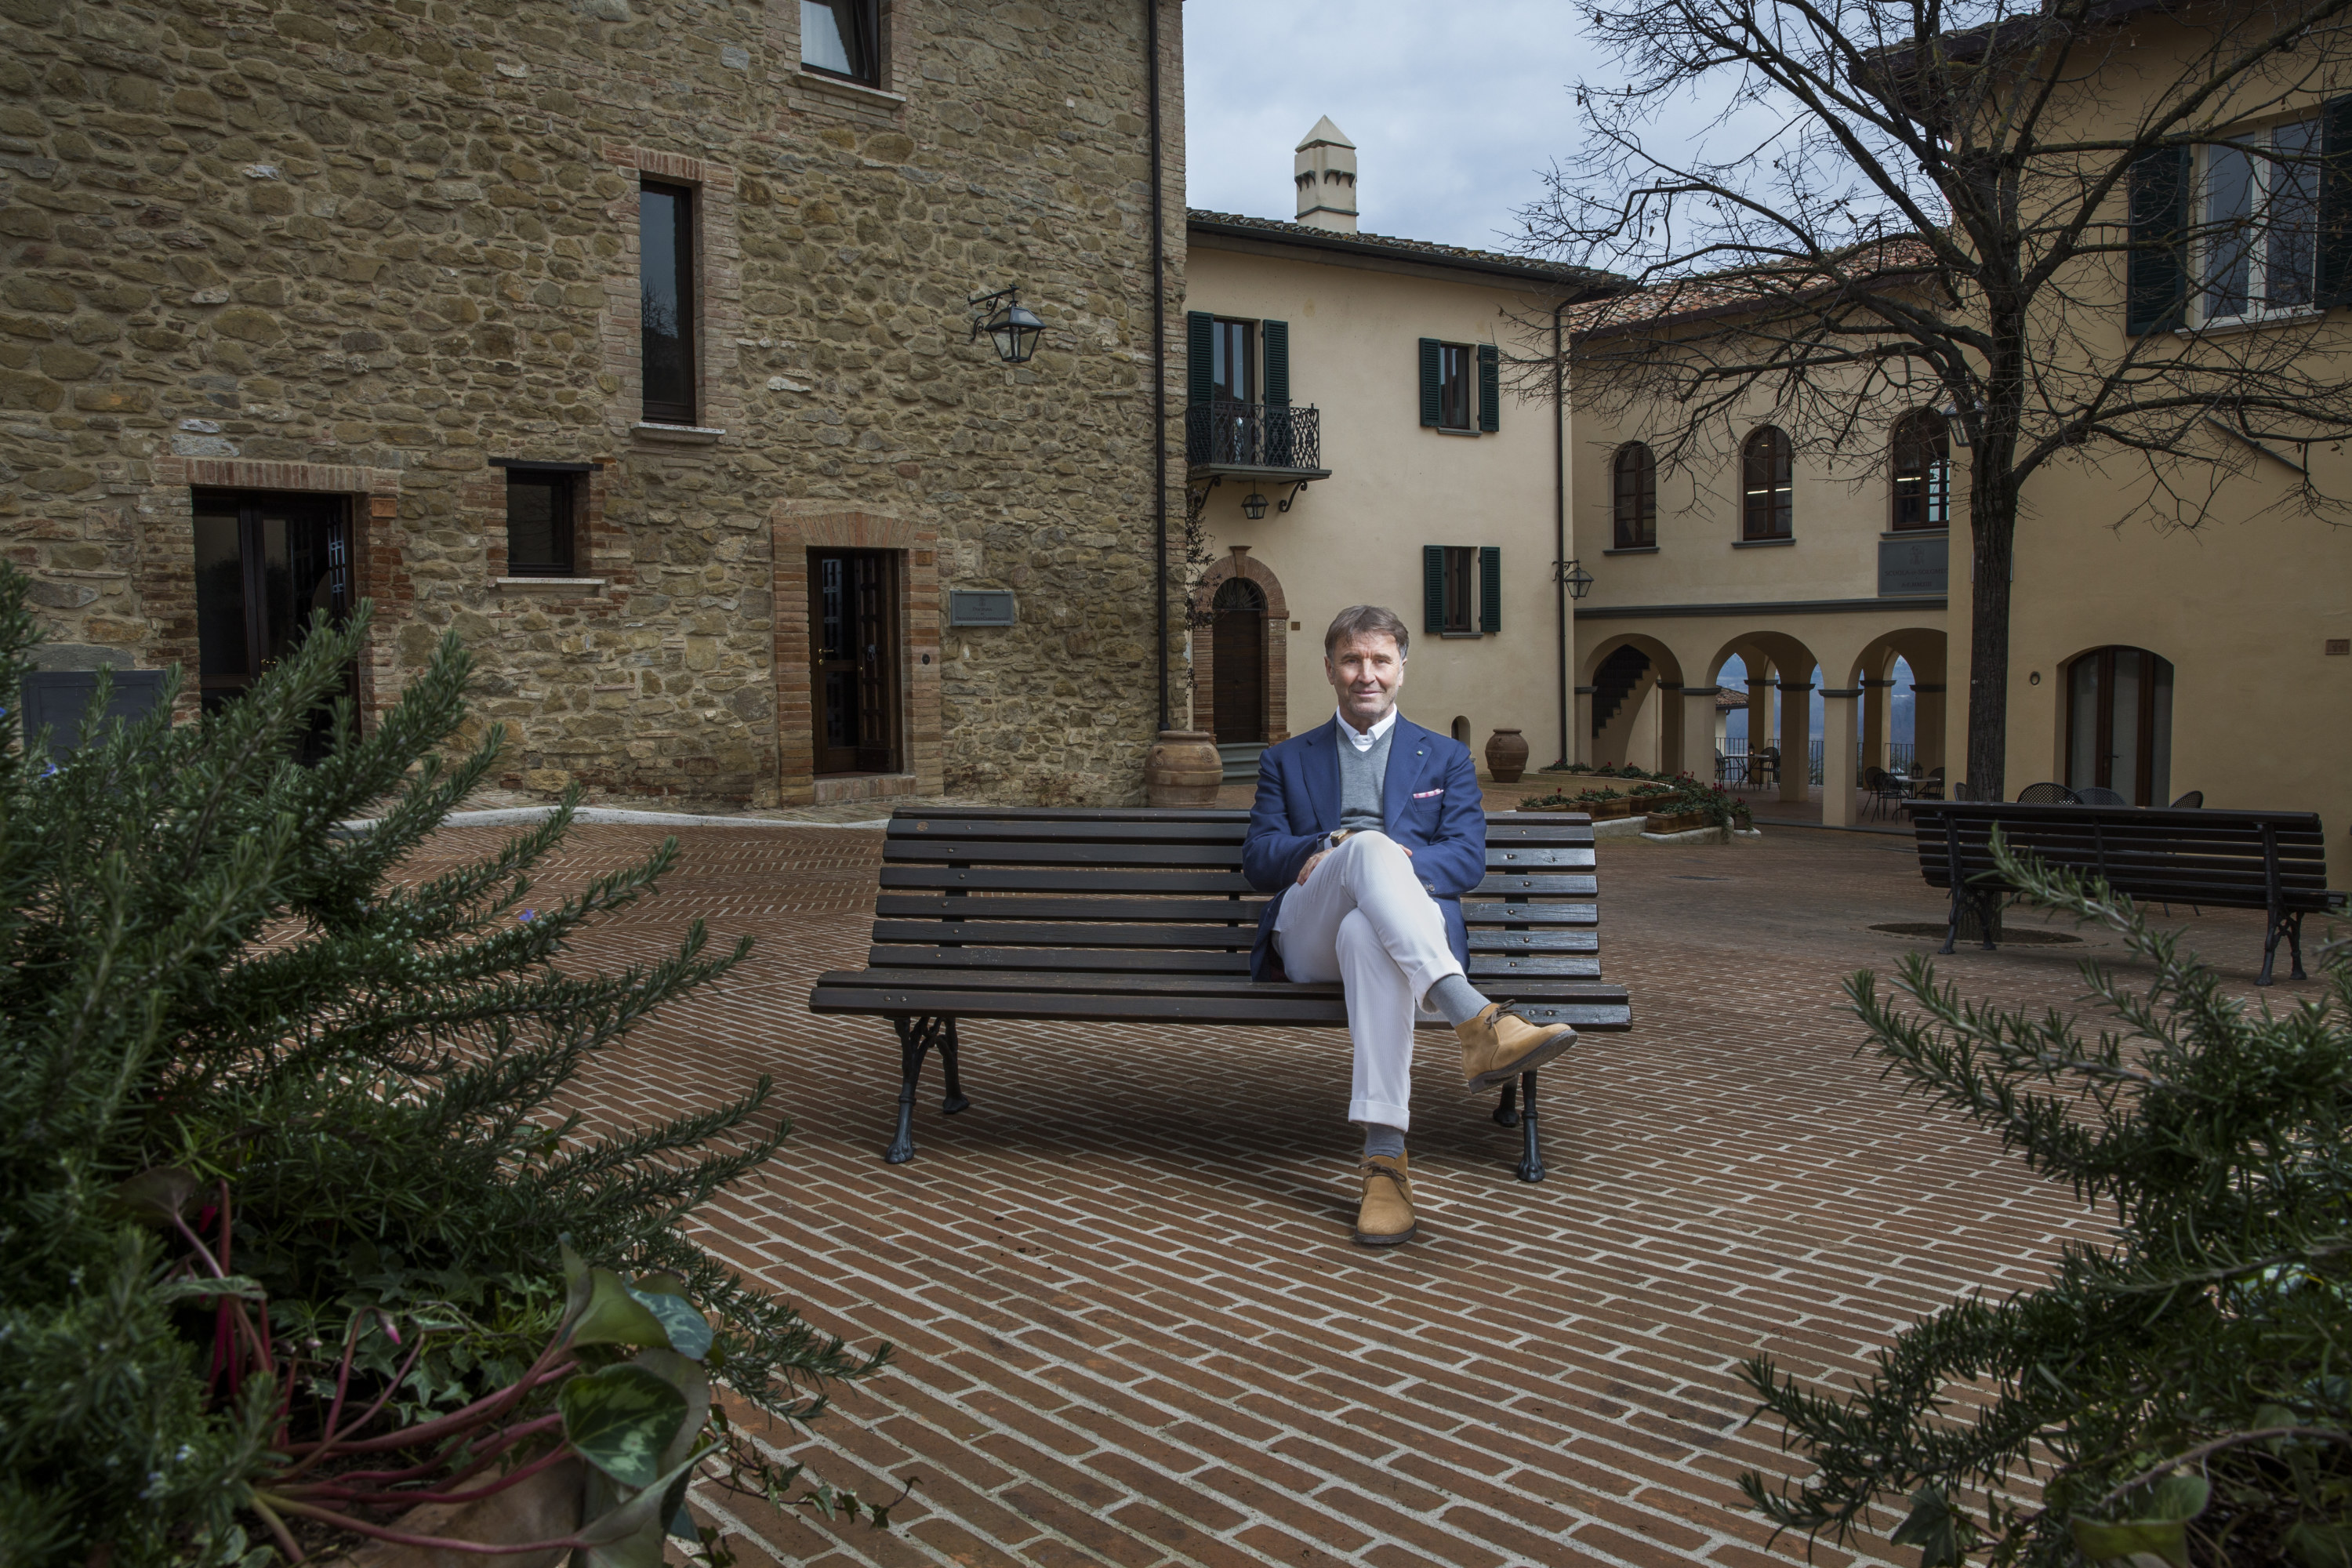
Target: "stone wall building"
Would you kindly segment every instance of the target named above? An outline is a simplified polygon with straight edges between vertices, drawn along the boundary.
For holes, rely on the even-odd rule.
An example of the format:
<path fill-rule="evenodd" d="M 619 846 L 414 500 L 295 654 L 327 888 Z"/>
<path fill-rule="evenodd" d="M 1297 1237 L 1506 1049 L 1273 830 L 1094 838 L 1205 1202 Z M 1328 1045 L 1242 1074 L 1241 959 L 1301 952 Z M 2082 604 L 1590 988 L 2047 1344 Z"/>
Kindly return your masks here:
<path fill-rule="evenodd" d="M 1041 803 L 1134 801 L 1159 712 L 1155 363 L 1181 400 L 1182 343 L 1155 351 L 1150 27 L 1158 37 L 1164 311 L 1182 292 L 1181 0 L 944 5 L 943 0 L 0 0 L 0 545 L 33 579 L 58 666 L 185 667 L 184 708 L 230 700 L 310 606 L 373 600 L 375 622 L 355 683 L 363 711 L 381 711 L 452 629 L 478 655 L 480 712 L 509 727 L 508 784 L 761 804 L 943 791 Z M 1014 286 L 1045 327 L 1034 360 L 1013 368 L 971 330 L 970 298 Z"/>

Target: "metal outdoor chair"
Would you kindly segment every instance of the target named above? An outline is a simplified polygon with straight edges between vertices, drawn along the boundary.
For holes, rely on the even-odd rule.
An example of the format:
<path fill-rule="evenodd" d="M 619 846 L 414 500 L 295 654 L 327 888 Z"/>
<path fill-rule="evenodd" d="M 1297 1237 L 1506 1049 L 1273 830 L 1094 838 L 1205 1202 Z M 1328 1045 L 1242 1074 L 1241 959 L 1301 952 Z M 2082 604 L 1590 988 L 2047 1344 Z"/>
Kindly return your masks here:
<path fill-rule="evenodd" d="M 2078 804 L 2106 806 L 2128 806 L 2134 804 L 2120 793 L 2109 788 L 2093 785 L 2084 787 L 2075 792 Z"/>
<path fill-rule="evenodd" d="M 1780 753 L 1777 747 L 1766 747 L 1761 751 L 1749 752 L 1747 782 L 1750 784 L 1778 784 L 1780 773 Z"/>
<path fill-rule="evenodd" d="M 1863 787 L 1870 792 L 1873 809 L 1878 815 L 1891 815 L 1894 803 L 1899 803 L 1904 797 L 1904 786 L 1885 770 L 1874 765 L 1865 769 L 1861 781 Z"/>
<path fill-rule="evenodd" d="M 2039 805 L 2078 805 L 2083 803 L 2074 792 L 2061 784 L 2046 782 L 2034 784 L 2024 787 L 2016 797 L 2016 804 Z"/>
<path fill-rule="evenodd" d="M 2185 793 L 2171 803 L 2171 809 L 2201 809 L 2203 805 L 2203 797 L 2201 790 L 2191 790 Z"/>
<path fill-rule="evenodd" d="M 1912 798 L 1926 800 L 1942 800 L 1945 795 L 1945 767 L 1939 766 L 1932 770 L 1915 785 Z"/>

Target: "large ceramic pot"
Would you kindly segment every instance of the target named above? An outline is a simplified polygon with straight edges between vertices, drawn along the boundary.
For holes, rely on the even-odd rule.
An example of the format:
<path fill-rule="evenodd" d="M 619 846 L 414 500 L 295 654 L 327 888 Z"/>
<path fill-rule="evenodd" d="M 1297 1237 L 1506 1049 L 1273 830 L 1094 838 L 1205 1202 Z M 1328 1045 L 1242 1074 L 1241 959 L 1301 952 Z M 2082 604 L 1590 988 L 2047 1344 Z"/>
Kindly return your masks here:
<path fill-rule="evenodd" d="M 1213 805 L 1223 775 L 1223 763 L 1212 734 L 1203 731 L 1162 731 L 1148 756 L 1146 768 L 1147 805 L 1155 807 L 1199 807 Z"/>
<path fill-rule="evenodd" d="M 1519 729 L 1513 728 L 1496 728 L 1486 746 L 1486 756 L 1492 779 L 1498 784 L 1515 784 L 1520 779 L 1529 756 L 1529 748 Z"/>

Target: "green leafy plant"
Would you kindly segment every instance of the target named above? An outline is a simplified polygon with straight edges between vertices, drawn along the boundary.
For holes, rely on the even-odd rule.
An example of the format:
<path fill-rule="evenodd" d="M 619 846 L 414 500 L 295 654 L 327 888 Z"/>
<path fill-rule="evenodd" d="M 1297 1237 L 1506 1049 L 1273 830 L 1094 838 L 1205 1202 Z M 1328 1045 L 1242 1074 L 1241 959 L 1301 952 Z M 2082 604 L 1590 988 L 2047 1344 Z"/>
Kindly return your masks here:
<path fill-rule="evenodd" d="M 1750 1501 L 1779 1527 L 1845 1541 L 1888 1499 L 1909 1500 L 1893 1542 L 1920 1549 L 1923 1568 L 1945 1568 L 1979 1555 L 1995 1563 L 2347 1564 L 2352 1550 L 2352 1170 L 2345 1142 L 2352 1110 L 2352 957 L 2341 942 L 2323 950 L 2324 994 L 2285 1008 L 2249 1006 L 2125 898 L 2011 852 L 1996 836 L 1994 858 L 2025 900 L 2113 931 L 2148 975 L 2139 989 L 2097 961 L 2082 968 L 2100 1023 L 2094 1036 L 2055 1009 L 2038 1014 L 1965 1003 L 1922 955 L 1906 959 L 1886 999 L 1869 971 L 1847 982 L 1852 1008 L 1887 1069 L 1932 1100 L 1996 1130 L 2036 1173 L 2057 1178 L 2115 1216 L 2112 1246 L 2066 1246 L 2045 1285 L 1996 1301 L 1972 1295 L 1898 1334 L 1860 1392 L 1841 1397 L 1807 1389 L 1759 1354 L 1745 1372 L 1768 1413 L 1816 1468 L 1800 1485 L 1742 1479 Z"/>
<path fill-rule="evenodd" d="M 715 952 L 698 921 L 667 954 L 611 973 L 576 973 L 565 956 L 590 924 L 654 892 L 677 844 L 560 898 L 532 899 L 532 872 L 562 842 L 573 803 L 477 860 L 428 875 L 415 868 L 425 840 L 492 769 L 504 738 L 466 721 L 467 655 L 452 637 L 363 732 L 345 691 L 366 608 L 342 627 L 315 620 L 299 649 L 219 712 L 175 725 L 169 708 L 133 724 L 92 733 L 54 767 L 39 747 L 0 750 L 0 1565 L 244 1563 L 302 1552 L 317 1525 L 381 1531 L 385 1510 L 511 1480 L 574 1449 L 594 1461 L 606 1504 L 667 1527 L 677 1516 L 639 1498 L 704 1450 L 731 1483 L 784 1503 L 878 1513 L 769 1460 L 708 1396 L 703 1366 L 748 1404 L 786 1421 L 817 1417 L 828 1382 L 871 1374 L 889 1352 L 854 1353 L 687 1240 L 677 1222 L 774 1153 L 787 1131 L 765 1079 L 726 1104 L 636 1127 L 591 1127 L 571 1105 L 577 1074 L 656 1012 L 737 965 L 749 941 Z M 35 637 L 21 576 L 0 566 L 0 693 L 18 690 Z M 657 1445 L 612 1403 L 653 1378 L 685 1400 L 686 1423 Z M 597 1421 L 661 1463 L 652 1479 L 581 1437 Z M 644 1547 L 626 1531 L 594 1543 L 617 1563 Z M 566 1234 L 588 1261 L 567 1275 Z"/>

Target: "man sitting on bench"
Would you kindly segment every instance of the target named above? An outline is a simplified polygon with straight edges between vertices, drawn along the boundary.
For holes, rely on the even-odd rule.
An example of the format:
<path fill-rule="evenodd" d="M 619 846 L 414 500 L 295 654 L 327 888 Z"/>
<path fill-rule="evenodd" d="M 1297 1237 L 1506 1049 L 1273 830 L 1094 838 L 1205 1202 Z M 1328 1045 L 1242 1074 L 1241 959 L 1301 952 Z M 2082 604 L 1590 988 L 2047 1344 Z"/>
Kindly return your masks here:
<path fill-rule="evenodd" d="M 1391 610 L 1362 605 L 1340 612 L 1325 635 L 1326 673 L 1339 698 L 1334 721 L 1265 751 L 1244 851 L 1244 870 L 1254 888 L 1276 894 L 1261 915 L 1252 959 L 1252 979 L 1342 984 L 1355 1058 L 1349 1120 L 1364 1127 L 1363 1194 L 1354 1238 L 1367 1247 L 1402 1244 L 1416 1231 L 1403 1137 L 1409 1124 L 1412 1036 L 1417 1013 L 1423 1007 L 1454 1026 L 1462 1046 L 1465 1081 L 1473 1091 L 1503 1084 L 1561 1054 L 1577 1037 L 1566 1026 L 1536 1026 L 1490 1002 L 1466 981 L 1467 936 L 1459 900 L 1486 876 L 1485 817 L 1475 766 L 1466 746 L 1401 718 L 1394 702 L 1404 675 L 1410 631 Z"/>

